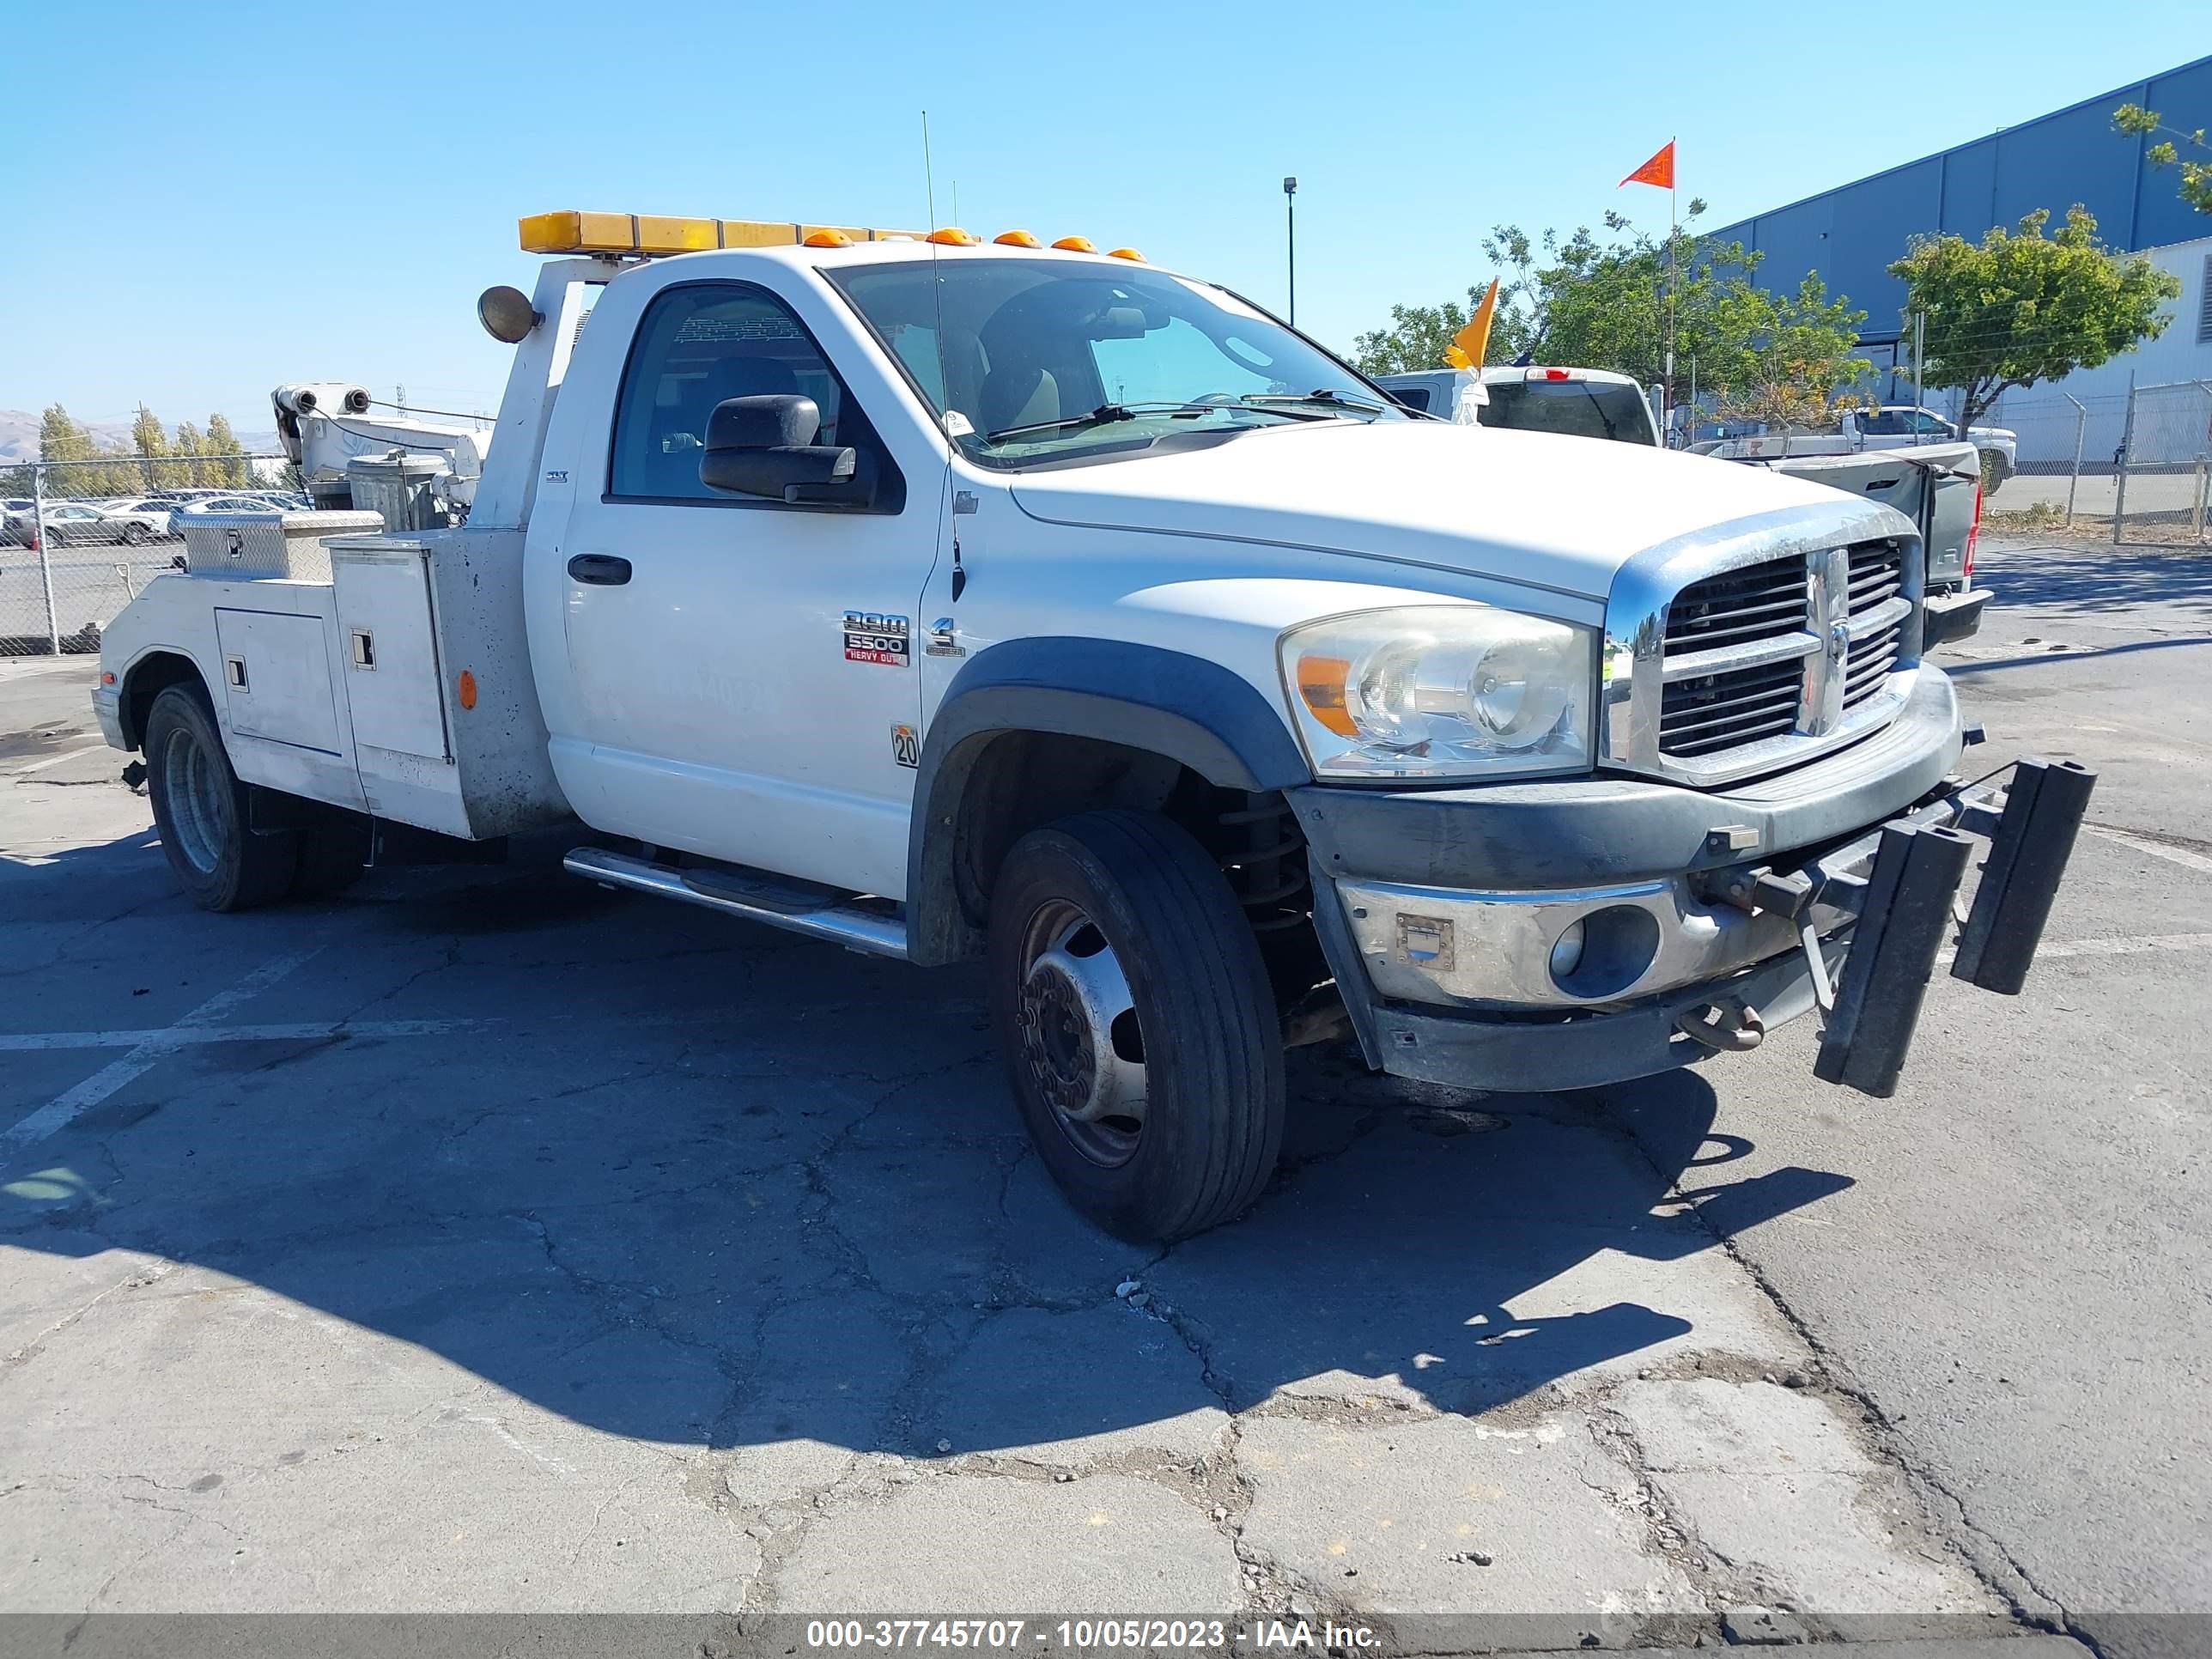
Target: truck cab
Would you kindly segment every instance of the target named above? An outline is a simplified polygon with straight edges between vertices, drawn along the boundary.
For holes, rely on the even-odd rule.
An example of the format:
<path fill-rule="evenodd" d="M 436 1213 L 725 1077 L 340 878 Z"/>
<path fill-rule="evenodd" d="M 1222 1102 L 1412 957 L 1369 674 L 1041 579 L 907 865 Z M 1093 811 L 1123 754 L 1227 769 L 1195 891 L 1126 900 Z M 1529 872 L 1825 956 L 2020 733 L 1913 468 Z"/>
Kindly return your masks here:
<path fill-rule="evenodd" d="M 1281 1141 L 1285 1047 L 1346 1035 L 1373 1068 L 1442 1084 L 1535 1091 L 1595 1086 L 1752 1047 L 1782 1021 L 1821 1011 L 1820 1075 L 1876 1095 L 1893 1090 L 1973 834 L 2013 849 L 1978 894 L 1954 972 L 2016 991 L 2089 787 L 2079 768 L 2041 767 L 2012 793 L 1953 775 L 1966 739 L 1950 682 L 1923 658 L 1925 556 L 1914 523 L 1885 506 L 1758 468 L 1418 417 L 1314 343 L 1228 290 L 1071 239 L 558 214 L 523 222 L 525 247 L 550 255 L 532 295 L 495 289 L 479 310 L 516 358 L 464 523 L 404 529 L 308 514 L 208 527 L 186 573 L 155 580 L 106 632 L 95 705 L 111 743 L 143 753 L 165 853 L 196 901 L 229 910 L 342 884 L 399 829 L 465 842 L 574 820 L 572 874 L 926 965 L 981 960 L 1013 1103 L 1061 1190 L 1100 1225 L 1129 1238 L 1176 1239 L 1234 1217 L 1267 1185 Z"/>

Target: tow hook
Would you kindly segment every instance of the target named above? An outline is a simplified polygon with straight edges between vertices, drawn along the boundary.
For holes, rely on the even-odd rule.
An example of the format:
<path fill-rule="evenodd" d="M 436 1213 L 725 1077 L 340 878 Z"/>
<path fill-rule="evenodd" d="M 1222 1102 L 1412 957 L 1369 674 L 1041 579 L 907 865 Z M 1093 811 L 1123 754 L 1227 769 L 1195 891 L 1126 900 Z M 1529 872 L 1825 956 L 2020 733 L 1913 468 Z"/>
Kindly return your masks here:
<path fill-rule="evenodd" d="M 1759 1013 L 1735 998 L 1678 1014 L 1674 1024 L 1677 1030 L 1716 1052 L 1747 1052 L 1759 1046 L 1765 1031 Z"/>

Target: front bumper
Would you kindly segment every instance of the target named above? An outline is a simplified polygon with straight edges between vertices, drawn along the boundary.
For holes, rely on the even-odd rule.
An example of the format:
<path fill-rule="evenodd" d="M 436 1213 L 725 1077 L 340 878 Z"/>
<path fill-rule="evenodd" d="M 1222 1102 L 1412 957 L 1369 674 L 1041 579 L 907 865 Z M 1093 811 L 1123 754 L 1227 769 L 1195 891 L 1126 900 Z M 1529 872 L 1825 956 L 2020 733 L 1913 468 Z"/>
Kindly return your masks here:
<path fill-rule="evenodd" d="M 1994 871 L 2008 842 L 2033 832 L 2021 882 L 1985 880 L 1975 923 L 2004 960 L 2024 968 L 2067 858 L 2088 779 L 2075 768 L 2036 812 L 2031 789 L 2016 813 L 1996 787 L 1963 787 L 1947 777 L 1960 750 L 1954 699 L 1942 674 L 1924 669 L 1905 714 L 1883 733 L 1783 778 L 1714 793 L 1621 779 L 1420 793 L 1308 788 L 1291 794 L 1308 835 L 1319 933 L 1369 1063 L 1399 1075 L 1463 1086 L 1545 1092 L 1650 1076 L 1725 1048 L 1754 1047 L 1765 1030 L 1819 1007 L 1832 1011 L 1820 1073 L 1878 1094 L 1893 1087 L 1972 834 L 1995 837 Z M 1856 1061 L 1829 1064 L 1828 1047 L 1850 1043 L 1863 1006 L 1874 1009 Z M 1571 927 L 1579 951 L 1554 954 Z"/>

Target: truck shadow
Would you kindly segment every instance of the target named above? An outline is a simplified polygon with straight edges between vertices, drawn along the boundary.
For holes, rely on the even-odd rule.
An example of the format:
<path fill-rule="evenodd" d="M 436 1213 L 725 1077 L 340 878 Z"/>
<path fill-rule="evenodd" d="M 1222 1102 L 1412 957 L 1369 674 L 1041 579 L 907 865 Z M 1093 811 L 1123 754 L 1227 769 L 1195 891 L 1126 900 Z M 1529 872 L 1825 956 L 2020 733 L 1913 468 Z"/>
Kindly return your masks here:
<path fill-rule="evenodd" d="M 247 1345 L 307 1403 L 411 1376 L 410 1399 L 481 1396 L 480 1382 L 597 1431 L 692 1446 L 994 1452 L 1074 1462 L 1107 1443 L 1174 1446 L 1211 1412 L 1286 1395 L 1341 1402 L 1396 1398 L 1456 1413 L 1494 1409 L 1557 1382 L 1756 1348 L 1764 1314 L 1714 1247 L 1729 1234 L 1848 1186 L 1841 1175 L 1795 1169 L 1729 1182 L 1709 1085 L 1690 1072 L 1637 1085 L 1638 1139 L 1595 1097 L 1465 1097 L 1374 1078 L 1341 1049 L 1294 1054 L 1292 1123 L 1282 1173 L 1246 1218 L 1164 1253 L 1105 1238 L 1069 1212 L 1028 1151 L 1005 1097 L 974 973 L 918 971 L 533 872 L 457 872 L 422 884 L 378 875 L 349 900 L 243 918 L 205 917 L 150 893 L 142 840 L 95 850 L 105 896 L 61 860 L 26 880 L 62 910 L 130 903 L 131 934 L 88 933 L 76 954 L 156 947 L 215 985 L 309 941 L 319 954 L 228 1018 L 283 1030 L 266 1039 L 185 1043 L 5 1166 L 0 1243 L 63 1258 L 125 1250 L 190 1265 L 196 1291 L 78 1330 L 126 1367 L 161 1361 L 152 1388 L 188 1387 L 199 1344 Z M 252 1288 L 421 1352 L 344 1340 L 303 1349 Z M 69 1089 L 115 1057 L 92 1050 L 50 1079 Z M 8 1093 L 9 1122 L 46 1103 Z"/>

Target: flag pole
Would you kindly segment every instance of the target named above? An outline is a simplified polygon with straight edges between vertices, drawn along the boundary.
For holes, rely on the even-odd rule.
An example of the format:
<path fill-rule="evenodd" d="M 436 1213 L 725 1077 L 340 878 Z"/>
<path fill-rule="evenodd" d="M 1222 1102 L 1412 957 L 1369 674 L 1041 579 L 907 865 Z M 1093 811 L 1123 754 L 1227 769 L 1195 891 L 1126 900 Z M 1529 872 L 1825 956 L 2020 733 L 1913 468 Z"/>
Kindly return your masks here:
<path fill-rule="evenodd" d="M 1678 285 L 1677 257 L 1679 233 L 1674 167 L 1669 165 L 1670 221 L 1668 306 L 1664 355 L 1664 412 L 1670 415 L 1674 406 L 1674 356 L 1676 297 Z M 1676 141 L 1670 137 L 1670 150 Z"/>

